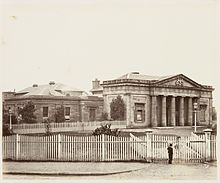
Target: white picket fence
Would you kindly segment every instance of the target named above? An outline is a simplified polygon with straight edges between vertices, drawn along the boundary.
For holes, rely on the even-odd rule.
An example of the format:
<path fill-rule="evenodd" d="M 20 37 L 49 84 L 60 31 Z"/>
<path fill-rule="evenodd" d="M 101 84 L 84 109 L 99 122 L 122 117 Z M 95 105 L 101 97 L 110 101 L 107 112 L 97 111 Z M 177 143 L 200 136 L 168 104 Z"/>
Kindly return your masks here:
<path fill-rule="evenodd" d="M 211 135 L 210 142 L 210 151 L 211 155 L 209 156 L 211 156 L 211 160 L 217 160 L 217 156 L 216 151 L 217 151 L 216 142 L 216 135 Z"/>
<path fill-rule="evenodd" d="M 210 147 L 211 151 L 209 160 L 216 160 L 216 147 L 215 138 L 213 135 L 211 141 L 206 139 L 205 134 L 198 137 L 190 136 L 181 137 L 165 135 L 148 134 L 144 136 L 136 137 L 132 134 L 128 137 L 118 137 L 105 135 L 93 136 L 79 136 L 61 135 L 61 134 L 49 136 L 36 136 L 20 135 L 16 135 L 3 137 L 3 151 L 2 155 L 4 160 L 10 159 L 13 160 L 24 160 L 47 161 L 130 161 L 134 160 L 139 161 L 151 161 L 149 162 L 162 161 L 167 162 L 168 156 L 167 149 L 168 143 L 172 143 L 174 150 L 174 157 L 173 155 L 174 162 L 203 162 L 207 160 L 207 147 Z M 211 144 L 211 146 L 207 146 L 207 142 Z"/>
<path fill-rule="evenodd" d="M 80 131 L 93 130 L 98 127 L 105 124 L 111 124 L 111 128 L 125 128 L 126 126 L 126 121 L 94 121 L 90 122 L 73 122 L 55 123 L 50 123 L 50 132 L 61 132 L 76 131 Z M 37 123 L 35 124 L 16 124 L 12 125 L 13 132 L 15 133 L 22 134 L 41 133 L 46 133 L 46 123 Z"/>

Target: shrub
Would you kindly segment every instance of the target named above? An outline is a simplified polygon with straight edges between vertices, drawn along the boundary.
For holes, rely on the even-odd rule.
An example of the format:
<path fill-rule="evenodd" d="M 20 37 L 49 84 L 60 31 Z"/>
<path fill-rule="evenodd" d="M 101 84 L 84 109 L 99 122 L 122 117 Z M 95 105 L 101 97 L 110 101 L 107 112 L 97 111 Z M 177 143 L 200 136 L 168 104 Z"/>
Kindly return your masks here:
<path fill-rule="evenodd" d="M 95 129 L 92 134 L 95 135 L 99 135 L 103 134 L 107 135 L 118 136 L 120 133 L 119 129 L 116 129 L 112 130 L 111 128 L 111 124 L 104 124 L 106 125 L 101 125 L 101 127 Z"/>

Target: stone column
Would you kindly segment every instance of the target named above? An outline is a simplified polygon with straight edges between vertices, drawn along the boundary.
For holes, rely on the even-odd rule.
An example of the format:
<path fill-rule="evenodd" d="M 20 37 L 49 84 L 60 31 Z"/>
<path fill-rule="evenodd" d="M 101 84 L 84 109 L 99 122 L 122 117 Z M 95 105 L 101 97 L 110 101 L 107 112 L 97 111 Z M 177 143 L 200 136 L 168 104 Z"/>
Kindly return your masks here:
<path fill-rule="evenodd" d="M 166 96 L 162 96 L 162 127 L 163 127 L 167 126 L 166 115 Z"/>
<path fill-rule="evenodd" d="M 156 96 L 152 96 L 151 107 L 151 123 L 152 127 L 157 127 L 157 109 L 156 111 L 157 103 L 157 97 Z"/>
<path fill-rule="evenodd" d="M 145 111 L 145 115 L 146 125 L 148 128 L 151 124 L 151 109 L 150 111 L 151 107 L 150 96 L 147 96 L 146 100 Z"/>
<path fill-rule="evenodd" d="M 191 126 L 192 126 L 193 122 L 193 114 L 192 103 L 192 99 L 190 96 L 188 99 L 188 125 Z"/>
<path fill-rule="evenodd" d="M 176 115 L 175 102 L 175 98 L 176 97 L 172 96 L 171 101 L 171 126 L 175 126 L 176 124 Z"/>
<path fill-rule="evenodd" d="M 180 111 L 179 120 L 179 124 L 180 126 L 184 126 L 184 97 L 182 97 L 181 96 L 180 101 L 179 105 L 180 103 L 180 109 L 179 107 Z"/>

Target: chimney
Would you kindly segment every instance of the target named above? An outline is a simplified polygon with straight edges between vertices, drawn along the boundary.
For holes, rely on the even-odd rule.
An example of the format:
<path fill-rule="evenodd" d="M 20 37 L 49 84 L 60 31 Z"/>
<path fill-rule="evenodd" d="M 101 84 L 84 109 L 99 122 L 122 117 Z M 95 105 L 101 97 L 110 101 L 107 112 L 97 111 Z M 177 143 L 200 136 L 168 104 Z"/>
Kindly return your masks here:
<path fill-rule="evenodd" d="M 38 84 L 33 84 L 32 88 L 33 87 L 38 87 Z"/>
<path fill-rule="evenodd" d="M 96 77 L 95 81 L 92 81 L 93 89 L 96 89 L 100 87 L 100 79 L 99 81 Z"/>
<path fill-rule="evenodd" d="M 141 73 L 134 71 L 136 72 L 130 72 L 133 74 L 139 74 Z"/>
<path fill-rule="evenodd" d="M 49 84 L 50 85 L 55 85 L 55 82 L 54 81 L 50 81 Z"/>
<path fill-rule="evenodd" d="M 137 72 L 131 72 L 127 74 L 126 78 L 129 79 L 130 79 L 131 75 L 139 75 L 141 73 Z"/>

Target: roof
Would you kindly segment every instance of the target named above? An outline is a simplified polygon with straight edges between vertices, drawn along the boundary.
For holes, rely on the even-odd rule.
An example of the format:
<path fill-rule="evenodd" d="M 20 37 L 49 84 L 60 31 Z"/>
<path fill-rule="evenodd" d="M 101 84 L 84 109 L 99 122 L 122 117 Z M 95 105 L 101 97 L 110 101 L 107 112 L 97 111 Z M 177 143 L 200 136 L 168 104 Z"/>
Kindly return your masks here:
<path fill-rule="evenodd" d="M 174 76 L 176 75 L 161 76 L 154 76 L 139 74 L 139 72 L 130 72 L 132 73 L 128 73 L 122 76 L 116 79 L 128 79 L 143 80 L 154 81 L 158 81 L 163 80 Z"/>
<path fill-rule="evenodd" d="M 55 96 L 66 96 L 67 92 L 70 96 L 73 96 L 75 92 L 76 93 L 83 93 L 84 91 L 71 87 L 61 83 L 54 83 L 53 81 L 53 84 L 37 85 L 36 84 L 31 87 L 28 87 L 18 92 L 16 92 L 16 95 L 21 95 L 23 94 L 24 96 L 31 95 L 38 95 Z"/>
<path fill-rule="evenodd" d="M 177 81 L 181 80 L 180 81 L 184 80 L 185 82 L 184 86 L 182 84 L 181 87 L 191 87 L 207 90 L 205 91 L 212 91 L 215 89 L 211 87 L 213 86 L 202 85 L 194 81 L 186 76 L 182 74 L 169 75 L 165 76 L 154 76 L 139 74 L 139 72 L 130 72 L 132 73 L 128 73 L 116 79 L 112 80 L 103 81 L 102 87 L 103 86 L 109 86 L 113 84 L 130 83 L 128 82 L 140 84 L 155 85 L 163 85 L 161 84 L 176 86 L 176 87 L 180 87 L 180 85 L 178 84 L 176 84 L 176 79 Z"/>

